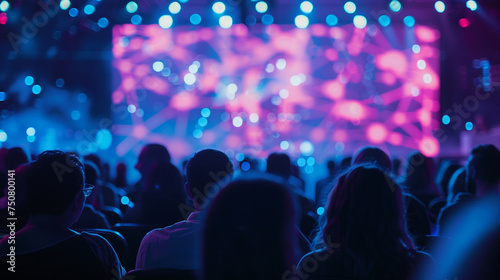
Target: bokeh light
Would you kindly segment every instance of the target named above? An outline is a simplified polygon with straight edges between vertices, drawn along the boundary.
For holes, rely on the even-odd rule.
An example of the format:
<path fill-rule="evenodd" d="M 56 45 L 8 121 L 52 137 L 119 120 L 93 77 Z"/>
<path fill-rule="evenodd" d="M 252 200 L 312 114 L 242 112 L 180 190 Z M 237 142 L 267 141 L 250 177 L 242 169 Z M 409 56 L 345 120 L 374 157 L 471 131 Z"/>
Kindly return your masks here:
<path fill-rule="evenodd" d="M 32 89 L 32 93 L 35 94 L 40 94 L 41 92 L 41 86 L 39 85 L 33 85 Z"/>
<path fill-rule="evenodd" d="M 94 6 L 90 4 L 89 4 L 85 6 L 84 9 L 84 13 L 88 15 L 90 15 L 94 13 L 95 11 L 95 6 Z"/>
<path fill-rule="evenodd" d="M 78 9 L 74 8 L 71 8 L 68 13 L 70 13 L 68 14 L 72 17 L 76 17 L 79 13 Z"/>
<path fill-rule="evenodd" d="M 307 27 L 309 24 L 309 20 L 307 16 L 303 15 L 299 15 L 295 17 L 295 23 L 296 27 L 301 28 L 307 28 Z"/>
<path fill-rule="evenodd" d="M 34 78 L 31 76 L 26 76 L 25 80 L 25 84 L 29 86 L 31 86 L 34 82 Z"/>
<path fill-rule="evenodd" d="M 334 14 L 329 14 L 326 18 L 326 23 L 330 26 L 335 26 L 338 22 L 338 20 L 337 16 L 333 15 Z"/>
<path fill-rule="evenodd" d="M 321 216 L 322 215 L 323 215 L 325 211 L 324 207 L 318 207 L 317 210 L 317 215 Z"/>
<path fill-rule="evenodd" d="M 201 111 L 201 116 L 205 118 L 208 118 L 211 114 L 211 110 L 208 108 L 203 108 Z"/>
<path fill-rule="evenodd" d="M 313 4 L 311 2 L 307 1 L 303 1 L 300 5 L 300 10 L 305 13 L 308 14 L 312 12 L 313 8 Z"/>
<path fill-rule="evenodd" d="M 470 0 L 466 2 L 466 7 L 470 9 L 472 11 L 473 11 L 477 10 L 477 6 L 478 8 L 476 1 Z"/>
<path fill-rule="evenodd" d="M 0 142 L 6 142 L 8 138 L 8 136 L 6 132 L 4 130 L 0 129 Z"/>
<path fill-rule="evenodd" d="M 237 127 L 241 127 L 243 123 L 243 122 L 242 118 L 238 116 L 238 117 L 233 118 L 233 122 L 232 120 L 233 126 Z"/>
<path fill-rule="evenodd" d="M 461 18 L 459 21 L 459 25 L 463 28 L 467 27 L 468 25 L 469 27 L 469 20 L 466 18 Z"/>
<path fill-rule="evenodd" d="M 160 72 L 164 69 L 164 65 L 163 62 L 159 61 L 155 61 L 157 62 L 154 62 L 152 66 L 154 71 L 156 72 Z"/>
<path fill-rule="evenodd" d="M 98 20 L 98 24 L 100 28 L 106 28 L 109 24 L 109 20 L 105 17 L 103 17 Z"/>
<path fill-rule="evenodd" d="M 401 6 L 402 7 L 400 2 L 396 0 L 394 0 L 389 3 L 389 7 L 391 10 L 391 11 L 395 12 L 399 12 L 401 10 Z"/>
<path fill-rule="evenodd" d="M 173 19 L 172 16 L 168 15 L 164 15 L 159 18 L 159 25 L 164 29 L 170 28 L 171 27 L 173 23 Z"/>
<path fill-rule="evenodd" d="M 363 16 L 359 15 L 357 15 L 353 18 L 353 22 L 355 26 L 356 27 L 361 29 L 366 27 L 367 23 L 367 19 Z"/>
<path fill-rule="evenodd" d="M 473 123 L 471 122 L 466 122 L 465 127 L 466 130 L 471 131 L 473 128 Z"/>
<path fill-rule="evenodd" d="M 440 1 L 436 1 L 434 5 L 435 10 L 439 13 L 443 13 L 445 10 L 445 6 L 444 2 Z"/>
<path fill-rule="evenodd" d="M 226 15 L 219 18 L 219 24 L 222 28 L 227 29 L 231 27 L 233 23 L 233 20 L 231 16 Z"/>
<path fill-rule="evenodd" d="M 269 25 L 273 23 L 274 21 L 274 19 L 272 15 L 268 14 L 264 14 L 261 19 L 262 23 L 266 25 Z"/>
<path fill-rule="evenodd" d="M 224 12 L 226 9 L 226 7 L 224 3 L 220 2 L 217 2 L 212 5 L 212 9 L 216 14 L 220 14 L 224 13 Z"/>
<path fill-rule="evenodd" d="M 258 13 L 263 13 L 267 12 L 268 8 L 268 7 L 267 3 L 263 1 L 260 1 L 256 3 L 255 8 Z"/>
<path fill-rule="evenodd" d="M 181 6 L 179 2 L 173 1 L 175 2 L 170 3 L 169 7 L 168 8 L 169 12 L 173 14 L 178 14 L 181 10 Z"/>
<path fill-rule="evenodd" d="M 142 23 L 142 17 L 140 15 L 136 14 L 132 16 L 131 19 L 131 23 L 135 25 L 138 25 Z"/>
<path fill-rule="evenodd" d="M 138 9 L 138 4 L 136 2 L 132 1 L 131 1 L 127 3 L 126 7 L 126 11 L 129 13 L 135 13 Z"/>
<path fill-rule="evenodd" d="M 288 150 L 290 146 L 289 142 L 287 141 L 281 141 L 280 146 L 281 149 L 284 150 Z"/>
<path fill-rule="evenodd" d="M 201 23 L 201 16 L 198 14 L 192 14 L 190 17 L 190 21 L 193 25 L 197 25 Z"/>
<path fill-rule="evenodd" d="M 445 125 L 448 125 L 449 124 L 451 120 L 449 115 L 443 115 L 442 119 L 442 123 Z"/>
<path fill-rule="evenodd" d="M 407 16 L 403 19 L 403 23 L 404 22 L 406 26 L 411 27 L 413 27 L 415 24 L 415 19 L 411 16 Z"/>
<path fill-rule="evenodd" d="M 79 120 L 81 118 L 81 114 L 79 110 L 73 110 L 71 113 L 71 119 L 77 121 L 75 120 Z"/>
<path fill-rule="evenodd" d="M 6 97 L 6 93 L 4 92 L 0 92 L 0 101 L 5 101 Z"/>
<path fill-rule="evenodd" d="M 61 6 L 59 7 L 63 10 L 67 10 L 71 5 L 71 1 L 67 0 L 62 0 L 59 5 Z M 5 2 L 6 2 L 8 1 L 4 1 L 1 3 Z M 0 5 L 0 10 L 1 8 L 1 4 Z"/>
<path fill-rule="evenodd" d="M 390 25 L 391 21 L 390 17 L 386 15 L 381 15 L 378 19 L 379 24 L 384 27 L 386 27 Z"/>
<path fill-rule="evenodd" d="M 303 141 L 300 145 L 300 152 L 305 156 L 309 156 L 313 154 L 314 152 L 314 145 L 309 141 Z"/>
<path fill-rule="evenodd" d="M 101 150 L 105 150 L 111 147 L 112 141 L 112 133 L 107 129 L 100 129 L 96 134 L 95 143 L 96 141 L 97 147 Z"/>
<path fill-rule="evenodd" d="M 26 134 L 29 136 L 31 136 L 35 135 L 36 131 L 35 128 L 31 127 L 30 127 L 26 130 Z"/>
<path fill-rule="evenodd" d="M 356 11 L 356 6 L 353 2 L 349 1 L 344 4 L 344 9 L 347 13 L 352 14 Z"/>

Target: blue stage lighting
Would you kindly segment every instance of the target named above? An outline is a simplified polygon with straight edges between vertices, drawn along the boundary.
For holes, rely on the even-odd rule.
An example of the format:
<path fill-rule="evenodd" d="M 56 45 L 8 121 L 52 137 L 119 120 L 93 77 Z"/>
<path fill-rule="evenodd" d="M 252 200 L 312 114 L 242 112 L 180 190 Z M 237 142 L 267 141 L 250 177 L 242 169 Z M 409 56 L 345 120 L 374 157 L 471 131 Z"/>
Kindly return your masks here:
<path fill-rule="evenodd" d="M 395 12 L 399 12 L 400 11 L 402 7 L 400 2 L 396 0 L 394 0 L 390 2 L 389 6 L 391 10 L 391 11 Z"/>
<path fill-rule="evenodd" d="M 329 14 L 326 18 L 326 23 L 330 26 L 334 26 L 338 23 L 338 19 L 335 15 L 331 14 Z"/>
<path fill-rule="evenodd" d="M 471 122 L 467 122 L 465 125 L 466 130 L 471 131 L 473 128 L 473 123 Z"/>
<path fill-rule="evenodd" d="M 449 124 L 451 120 L 449 115 L 443 115 L 442 119 L 442 123 L 445 125 L 448 125 Z"/>
<path fill-rule="evenodd" d="M 84 13 L 88 15 L 90 15 L 94 13 L 95 11 L 95 6 L 88 4 L 90 5 L 86 5 L 84 8 Z"/>
<path fill-rule="evenodd" d="M 201 16 L 198 14 L 194 14 L 190 16 L 190 21 L 193 25 L 197 25 L 201 23 Z"/>
<path fill-rule="evenodd" d="M 126 8 L 127 12 L 130 13 L 135 13 L 138 9 L 138 4 L 136 2 L 132 1 L 131 1 L 127 3 Z"/>
<path fill-rule="evenodd" d="M 79 12 L 78 9 L 74 8 L 72 8 L 69 10 L 69 14 L 71 17 L 75 17 L 77 16 Z"/>
<path fill-rule="evenodd" d="M 103 17 L 98 20 L 98 24 L 100 28 L 106 28 L 109 24 L 109 20 L 107 18 Z"/>
<path fill-rule="evenodd" d="M 269 25 L 273 23 L 274 21 L 274 19 L 272 15 L 268 14 L 264 14 L 261 19 L 262 23 L 266 25 Z"/>
<path fill-rule="evenodd" d="M 27 76 L 25 79 L 25 84 L 29 86 L 31 86 L 34 82 L 34 78 L 31 76 Z"/>
<path fill-rule="evenodd" d="M 390 25 L 391 21 L 390 17 L 386 15 L 381 15 L 378 19 L 379 24 L 384 27 L 386 27 Z"/>
<path fill-rule="evenodd" d="M 226 15 L 219 18 L 219 24 L 222 28 L 227 29 L 231 27 L 233 23 L 233 20 L 231 16 Z"/>
<path fill-rule="evenodd" d="M 41 86 L 39 85 L 33 85 L 32 89 L 32 93 L 35 94 L 40 94 L 41 90 Z"/>
<path fill-rule="evenodd" d="M 8 136 L 7 134 L 4 130 L 0 129 L 0 142 L 6 142 L 7 138 L 8 140 Z"/>
<path fill-rule="evenodd" d="M 406 25 L 409 27 L 413 27 L 415 24 L 415 19 L 411 16 L 406 16 L 403 20 L 403 21 L 405 24 Z"/>
<path fill-rule="evenodd" d="M 472 11 L 478 10 L 477 9 L 477 5 L 476 1 L 470 0 L 466 2 L 466 7 L 470 9 Z"/>
<path fill-rule="evenodd" d="M 142 17 L 140 15 L 136 14 L 134 15 L 133 15 L 131 19 L 131 23 L 135 25 L 138 25 L 142 23 Z"/>
<path fill-rule="evenodd" d="M 62 0 L 60 3 L 60 8 L 63 10 L 67 10 L 71 5 L 71 1 L 67 0 Z M 1 9 L 1 4 L 0 7 Z M 6 2 L 5 0 L 4 2 Z"/>

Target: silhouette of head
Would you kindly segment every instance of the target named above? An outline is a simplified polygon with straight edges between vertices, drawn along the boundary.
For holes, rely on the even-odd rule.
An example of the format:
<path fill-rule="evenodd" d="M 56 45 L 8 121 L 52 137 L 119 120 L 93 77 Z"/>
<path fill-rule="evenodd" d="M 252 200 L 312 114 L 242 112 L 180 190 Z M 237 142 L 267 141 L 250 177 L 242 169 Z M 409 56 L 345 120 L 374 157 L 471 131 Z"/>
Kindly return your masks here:
<path fill-rule="evenodd" d="M 461 165 L 453 161 L 447 161 L 443 162 L 440 168 L 436 177 L 436 183 L 438 184 L 442 191 L 446 198 L 448 195 L 448 186 L 451 178 L 455 172 L 456 171 L 461 168 Z"/>
<path fill-rule="evenodd" d="M 206 206 L 211 199 L 215 197 L 218 192 L 232 177 L 234 170 L 233 164 L 225 153 L 212 149 L 205 149 L 194 154 L 189 160 L 186 167 L 186 177 L 187 181 L 186 186 L 186 191 L 191 200 L 193 200 L 196 208 L 200 209 Z"/>
<path fill-rule="evenodd" d="M 39 155 L 38 159 L 30 164 L 27 174 L 27 197 L 28 209 L 31 215 L 42 214 L 51 215 L 57 217 L 61 216 L 71 207 L 75 208 L 72 218 L 76 220 L 80 214 L 85 200 L 82 190 L 84 186 L 85 179 L 84 172 L 84 166 L 76 156 L 60 151 L 46 151 Z"/>
<path fill-rule="evenodd" d="M 392 162 L 390 158 L 384 151 L 379 148 L 367 146 L 360 149 L 355 155 L 352 160 L 352 165 L 356 165 L 364 163 L 372 163 L 387 171 L 392 171 Z"/>
<path fill-rule="evenodd" d="M 151 169 L 153 164 L 160 162 L 171 162 L 171 157 L 166 147 L 160 144 L 147 144 L 141 151 L 139 156 L 138 161 L 135 167 L 141 174 L 143 178 L 147 176 Z"/>
<path fill-rule="evenodd" d="M 4 162 L 4 163 L 6 170 L 14 170 L 19 166 L 21 165 L 29 162 L 29 159 L 27 155 L 23 149 L 19 147 L 13 147 L 8 150 L 5 155 Z"/>
<path fill-rule="evenodd" d="M 381 252 L 385 252 L 388 257 L 400 255 L 405 248 L 413 249 L 413 244 L 406 231 L 405 224 L 405 216 L 401 189 L 390 177 L 377 166 L 372 164 L 368 165 L 355 166 L 339 177 L 327 203 L 326 216 L 317 242 L 321 245 L 329 247 L 338 246 L 339 250 L 351 259 L 352 269 L 358 276 L 368 272 L 363 259 L 373 262 L 380 256 Z"/>
<path fill-rule="evenodd" d="M 290 158 L 287 154 L 281 153 L 272 153 L 268 156 L 267 161 L 267 165 L 266 172 L 275 175 L 279 176 L 285 179 L 289 178 L 291 174 L 291 162 Z"/>
<path fill-rule="evenodd" d="M 280 182 L 264 177 L 238 179 L 230 183 L 223 189 L 219 193 L 210 206 L 207 214 L 203 237 L 203 265 L 206 279 L 281 279 L 282 273 L 294 264 L 297 238 L 295 234 L 295 211 L 290 193 Z"/>
<path fill-rule="evenodd" d="M 419 190 L 426 189 L 430 189 L 435 188 L 434 177 L 435 169 L 435 165 L 433 159 L 424 155 L 420 152 L 413 152 L 409 157 L 406 165 L 405 174 L 405 180 L 404 184 L 411 189 Z"/>
<path fill-rule="evenodd" d="M 468 190 L 473 193 L 479 193 L 479 194 L 492 191 L 497 190 L 499 179 L 500 181 L 500 152 L 494 145 L 479 145 L 473 149 L 467 163 L 467 180 Z M 483 185 L 486 189 L 478 190 L 477 188 L 479 184 Z"/>

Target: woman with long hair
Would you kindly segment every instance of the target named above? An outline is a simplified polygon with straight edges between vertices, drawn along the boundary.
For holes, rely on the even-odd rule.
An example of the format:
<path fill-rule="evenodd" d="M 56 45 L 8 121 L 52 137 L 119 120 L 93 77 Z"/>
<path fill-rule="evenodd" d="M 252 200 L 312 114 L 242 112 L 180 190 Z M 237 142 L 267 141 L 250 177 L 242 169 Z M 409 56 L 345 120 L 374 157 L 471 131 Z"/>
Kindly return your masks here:
<path fill-rule="evenodd" d="M 413 243 L 406 231 L 404 210 L 401 190 L 391 177 L 374 165 L 361 165 L 353 167 L 338 178 L 336 185 L 330 194 L 325 215 L 315 242 L 316 250 L 304 256 L 298 266 L 298 274 L 308 274 L 312 278 L 330 278 L 334 277 L 354 279 L 411 279 L 412 274 L 419 261 L 426 260 L 432 262 L 432 258 L 427 254 L 416 251 Z"/>

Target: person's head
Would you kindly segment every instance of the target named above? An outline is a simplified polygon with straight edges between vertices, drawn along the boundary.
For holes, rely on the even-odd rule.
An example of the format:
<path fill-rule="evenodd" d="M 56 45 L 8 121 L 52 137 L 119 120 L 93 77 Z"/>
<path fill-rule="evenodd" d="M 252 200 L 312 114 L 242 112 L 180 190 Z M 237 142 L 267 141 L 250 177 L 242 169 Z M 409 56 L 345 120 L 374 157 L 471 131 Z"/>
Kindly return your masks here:
<path fill-rule="evenodd" d="M 448 191 L 447 192 L 447 203 L 450 204 L 453 202 L 457 194 L 461 192 L 467 192 L 466 183 L 466 167 L 462 167 L 460 168 L 454 172 L 449 181 L 449 183 L 447 187 Z"/>
<path fill-rule="evenodd" d="M 29 162 L 29 160 L 28 156 L 22 148 L 18 147 L 13 147 L 8 150 L 5 155 L 4 162 L 5 167 L 6 171 L 9 170 L 14 170 L 19 166 L 21 165 Z"/>
<path fill-rule="evenodd" d="M 420 152 L 416 151 L 409 155 L 404 174 L 405 178 L 404 182 L 405 186 L 411 189 L 421 191 L 427 191 L 427 190 L 436 192 L 437 190 L 434 182 L 435 166 L 433 158 L 427 157 Z"/>
<path fill-rule="evenodd" d="M 187 181 L 185 187 L 187 195 L 194 203 L 196 208 L 200 210 L 208 205 L 209 201 L 214 198 L 217 193 L 232 177 L 234 170 L 233 164 L 225 153 L 212 149 L 205 149 L 194 154 L 189 160 L 186 167 L 186 179 Z"/>
<path fill-rule="evenodd" d="M 40 215 L 47 215 L 59 218 L 63 225 L 68 227 L 76 221 L 81 213 L 85 201 L 84 186 L 85 182 L 84 167 L 78 158 L 71 154 L 60 151 L 52 150 L 54 151 L 46 151 L 39 155 L 38 159 L 30 164 L 27 173 L 27 196 L 28 210 L 31 216 Z"/>
<path fill-rule="evenodd" d="M 498 185 L 500 178 L 500 152 L 494 145 L 479 145 L 473 149 L 467 163 L 467 174 L 466 176 L 468 191 L 472 193 L 476 193 L 479 197 L 490 192 L 497 191 Z"/>
<path fill-rule="evenodd" d="M 135 167 L 141 174 L 143 178 L 148 175 L 153 164 L 160 162 L 171 162 L 171 157 L 166 147 L 160 144 L 147 144 L 141 151 L 138 158 L 138 161 Z"/>
<path fill-rule="evenodd" d="M 456 171 L 462 167 L 461 165 L 456 162 L 449 160 L 447 160 L 442 163 L 436 176 L 436 182 L 441 189 L 445 197 L 448 197 L 448 186 L 451 178 L 455 172 Z"/>
<path fill-rule="evenodd" d="M 281 182 L 263 175 L 244 178 L 234 180 L 221 190 L 211 204 L 207 213 L 203 235 L 203 269 L 207 280 L 216 279 L 281 279 L 281 275 L 296 262 L 297 238 L 295 224 L 295 210 L 290 192 Z"/>
<path fill-rule="evenodd" d="M 354 267 L 350 267 L 361 276 L 369 271 L 368 263 L 361 264 L 360 260 L 364 258 L 373 263 L 384 251 L 388 258 L 400 256 L 408 250 L 413 250 L 413 244 L 407 233 L 405 223 L 405 216 L 401 189 L 395 181 L 377 166 L 371 164 L 369 165 L 354 166 L 339 177 L 329 197 L 322 226 L 316 241 L 318 246 L 337 247 L 343 254 L 347 255 Z M 391 259 L 384 259 L 385 264 L 391 263 Z"/>
<path fill-rule="evenodd" d="M 279 176 L 285 179 L 289 178 L 291 174 L 291 162 L 290 158 L 287 154 L 283 153 L 272 153 L 268 156 L 267 161 L 267 163 L 266 172 L 275 175 Z"/>
<path fill-rule="evenodd" d="M 348 157 L 346 157 L 341 160 L 340 166 L 340 170 L 344 170 L 348 169 L 351 165 L 352 157 L 350 156 Z"/>
<path fill-rule="evenodd" d="M 175 197 L 177 199 L 184 198 L 184 190 L 183 185 L 184 181 L 182 176 L 180 172 L 177 167 L 172 164 L 168 162 L 159 162 L 153 166 L 151 171 L 145 181 L 145 187 L 144 191 L 149 192 L 155 192 L 165 194 L 169 194 L 173 198 Z"/>
<path fill-rule="evenodd" d="M 375 147 L 365 146 L 358 151 L 355 155 L 352 160 L 352 165 L 356 165 L 366 163 L 372 163 L 389 172 L 392 170 L 392 162 L 390 158 L 384 151 L 379 148 Z"/>
<path fill-rule="evenodd" d="M 98 188 L 99 188 L 99 180 L 100 176 L 98 167 L 91 161 L 85 161 L 84 166 L 85 179 L 85 183 L 93 185 Z M 88 204 L 92 204 L 96 203 L 96 199 L 98 195 L 99 190 L 94 190 L 86 200 L 87 205 Z"/>

